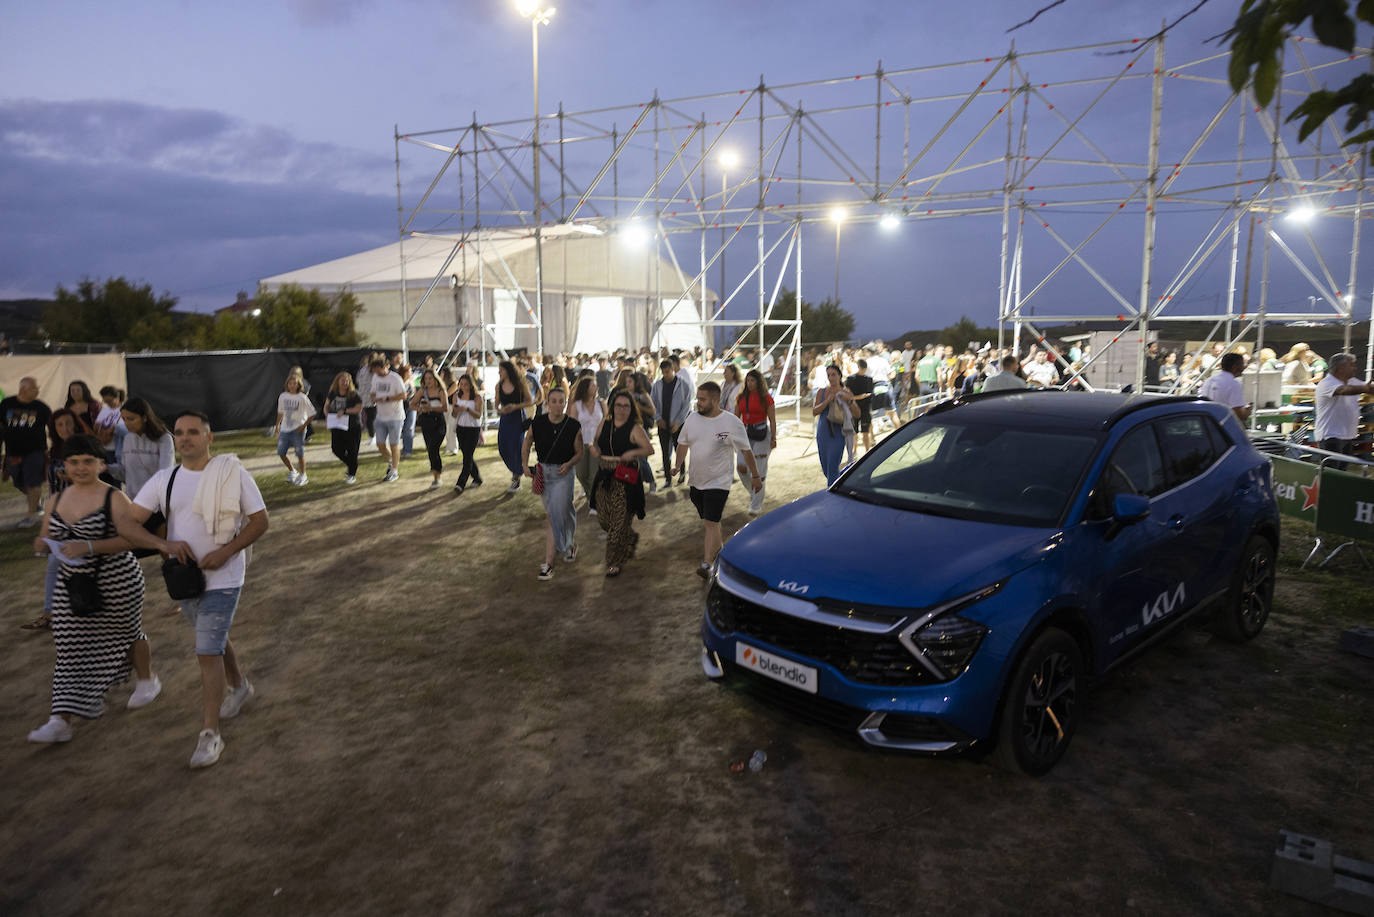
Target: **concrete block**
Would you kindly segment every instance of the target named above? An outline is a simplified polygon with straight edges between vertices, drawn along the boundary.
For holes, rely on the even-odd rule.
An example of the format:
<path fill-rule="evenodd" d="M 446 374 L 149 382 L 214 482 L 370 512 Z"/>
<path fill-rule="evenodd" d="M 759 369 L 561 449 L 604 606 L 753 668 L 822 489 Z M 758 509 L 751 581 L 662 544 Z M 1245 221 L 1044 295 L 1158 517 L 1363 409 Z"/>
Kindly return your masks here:
<path fill-rule="evenodd" d="M 1374 864 L 1335 855 L 1330 842 L 1281 830 L 1279 846 L 1275 853 L 1270 883 L 1273 888 L 1319 904 L 1356 914 L 1374 917 Z"/>
<path fill-rule="evenodd" d="M 1374 659 L 1374 627 L 1366 626 L 1357 626 L 1343 632 L 1340 639 L 1339 648 L 1345 651 Z"/>

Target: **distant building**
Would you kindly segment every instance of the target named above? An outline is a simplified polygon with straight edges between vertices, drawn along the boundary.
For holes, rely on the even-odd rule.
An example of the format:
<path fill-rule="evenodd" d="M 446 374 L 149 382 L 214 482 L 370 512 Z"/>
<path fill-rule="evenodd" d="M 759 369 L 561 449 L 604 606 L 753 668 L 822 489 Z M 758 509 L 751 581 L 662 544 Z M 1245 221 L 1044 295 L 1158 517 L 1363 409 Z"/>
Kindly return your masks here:
<path fill-rule="evenodd" d="M 224 313 L 257 315 L 260 311 L 255 298 L 250 298 L 245 291 L 238 291 L 235 303 L 215 310 L 216 315 Z"/>

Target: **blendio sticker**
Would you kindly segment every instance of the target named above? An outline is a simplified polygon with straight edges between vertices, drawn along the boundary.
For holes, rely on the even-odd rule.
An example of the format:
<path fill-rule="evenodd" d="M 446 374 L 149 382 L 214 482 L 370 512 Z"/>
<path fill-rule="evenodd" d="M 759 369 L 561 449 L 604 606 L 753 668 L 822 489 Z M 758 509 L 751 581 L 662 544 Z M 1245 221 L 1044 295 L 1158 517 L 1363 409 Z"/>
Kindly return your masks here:
<path fill-rule="evenodd" d="M 817 694 L 817 670 L 737 641 L 736 646 L 735 661 L 738 665 L 764 676 L 792 686 L 811 694 Z"/>

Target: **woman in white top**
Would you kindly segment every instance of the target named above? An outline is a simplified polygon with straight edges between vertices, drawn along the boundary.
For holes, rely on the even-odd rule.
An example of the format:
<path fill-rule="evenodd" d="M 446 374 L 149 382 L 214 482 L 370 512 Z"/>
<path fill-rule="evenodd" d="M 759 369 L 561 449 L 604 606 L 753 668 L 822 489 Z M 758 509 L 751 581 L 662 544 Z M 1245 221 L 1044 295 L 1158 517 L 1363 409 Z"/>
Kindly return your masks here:
<path fill-rule="evenodd" d="M 723 367 L 723 380 L 721 386 L 721 408 L 732 414 L 738 414 L 737 402 L 742 390 L 743 384 L 738 366 L 732 361 L 727 361 Z"/>
<path fill-rule="evenodd" d="M 309 398 L 304 392 L 304 379 L 293 370 L 287 377 L 283 391 L 278 399 L 276 425 L 278 436 L 277 454 L 287 469 L 287 483 L 303 486 L 308 482 L 304 452 L 305 431 L 314 412 L 313 406 Z M 291 450 L 295 451 L 299 465 L 298 472 L 287 456 Z"/>
<path fill-rule="evenodd" d="M 605 416 L 604 408 L 598 397 L 595 377 L 591 374 L 580 377 L 574 386 L 572 401 L 567 412 L 580 423 L 584 447 L 575 470 L 578 479 L 590 504 L 593 484 L 598 465 L 590 447 Z"/>
<path fill-rule="evenodd" d="M 146 400 L 140 397 L 132 397 L 121 407 L 120 415 L 127 432 L 120 444 L 118 463 L 122 469 L 126 492 L 135 495 L 158 470 L 172 467 L 174 450 L 172 437 Z"/>
<path fill-rule="evenodd" d="M 480 434 L 483 399 L 471 373 L 466 372 L 457 379 L 456 388 L 451 398 L 452 414 L 455 420 L 455 433 L 463 458 L 462 469 L 454 488 L 455 493 L 462 493 L 471 480 L 471 486 L 480 486 L 483 482 L 474 457 Z"/>

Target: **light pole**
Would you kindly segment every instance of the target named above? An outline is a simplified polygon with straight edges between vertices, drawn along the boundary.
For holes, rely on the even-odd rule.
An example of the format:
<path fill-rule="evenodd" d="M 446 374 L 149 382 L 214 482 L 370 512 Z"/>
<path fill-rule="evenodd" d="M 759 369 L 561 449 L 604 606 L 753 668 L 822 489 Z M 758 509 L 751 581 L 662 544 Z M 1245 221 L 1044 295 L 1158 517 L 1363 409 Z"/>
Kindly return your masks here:
<path fill-rule="evenodd" d="M 720 261 L 720 294 L 722 298 L 726 296 L 725 252 L 726 244 L 726 228 L 724 219 L 727 191 L 727 172 L 738 163 L 738 157 L 734 150 L 722 150 L 718 157 L 718 161 L 721 168 L 721 179 L 720 234 L 721 244 L 719 257 Z M 723 318 L 724 298 L 722 300 L 722 316 Z"/>
<path fill-rule="evenodd" d="M 834 303 L 837 307 L 839 303 L 839 262 L 841 229 L 843 223 L 847 216 L 847 212 L 844 207 L 836 206 L 830 210 L 829 217 L 835 226 L 835 256 Z"/>
<path fill-rule="evenodd" d="M 535 253 L 535 306 L 537 326 L 537 348 L 541 355 L 544 350 L 542 304 L 542 240 L 541 236 L 542 206 L 540 171 L 539 73 L 538 34 L 540 25 L 547 25 L 556 11 L 554 7 L 544 7 L 540 0 L 516 0 L 516 7 L 520 15 L 531 20 L 533 89 L 533 111 L 534 115 L 532 140 L 534 201 L 533 206 Z"/>

